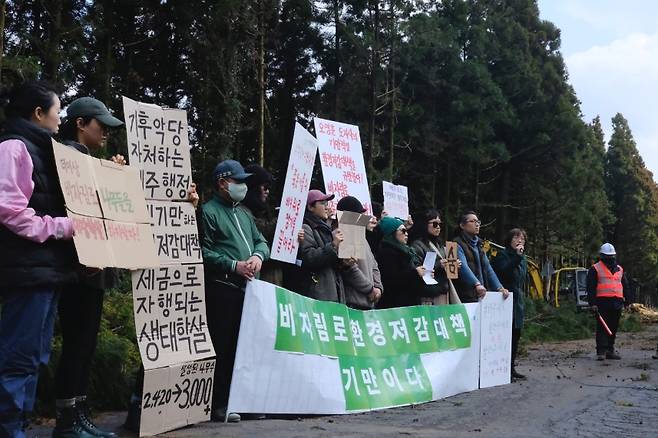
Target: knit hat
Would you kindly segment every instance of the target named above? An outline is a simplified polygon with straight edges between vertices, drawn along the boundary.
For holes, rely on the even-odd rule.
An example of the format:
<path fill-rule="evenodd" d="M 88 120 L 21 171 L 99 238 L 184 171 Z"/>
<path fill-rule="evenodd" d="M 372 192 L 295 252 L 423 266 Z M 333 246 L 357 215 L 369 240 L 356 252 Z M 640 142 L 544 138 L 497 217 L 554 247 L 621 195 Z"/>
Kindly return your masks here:
<path fill-rule="evenodd" d="M 388 216 L 384 216 L 379 222 L 378 226 L 384 236 L 392 234 L 402 225 L 405 223 L 402 220 Z"/>
<path fill-rule="evenodd" d="M 252 164 L 245 167 L 244 171 L 251 174 L 251 176 L 247 178 L 246 183 L 251 188 L 260 186 L 264 184 L 270 184 L 274 179 L 273 175 L 268 171 L 264 168 L 256 164 Z"/>
<path fill-rule="evenodd" d="M 346 211 L 358 213 L 363 213 L 367 211 L 356 197 L 350 196 L 345 196 L 338 201 L 337 206 L 337 210 L 342 211 Z"/>

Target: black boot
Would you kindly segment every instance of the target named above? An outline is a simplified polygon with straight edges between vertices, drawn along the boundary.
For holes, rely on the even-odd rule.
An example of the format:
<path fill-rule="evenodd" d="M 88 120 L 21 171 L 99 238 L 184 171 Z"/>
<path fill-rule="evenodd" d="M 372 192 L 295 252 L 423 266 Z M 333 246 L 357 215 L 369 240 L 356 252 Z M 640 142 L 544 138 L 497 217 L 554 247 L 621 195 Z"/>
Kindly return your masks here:
<path fill-rule="evenodd" d="M 511 372 L 511 376 L 513 379 L 522 380 L 526 379 L 526 376 L 521 374 L 517 372 L 515 368 L 512 368 Z"/>
<path fill-rule="evenodd" d="M 88 432 L 81 423 L 75 407 L 73 404 L 72 406 L 58 407 L 57 410 L 56 426 L 52 433 L 52 438 L 95 438 L 95 436 Z"/>
<path fill-rule="evenodd" d="M 117 438 L 117 434 L 113 432 L 105 431 L 99 428 L 95 425 L 91 419 L 91 413 L 85 396 L 76 398 L 76 403 L 75 407 L 78 417 L 79 422 L 84 428 L 87 432 L 97 437 L 112 438 Z"/>

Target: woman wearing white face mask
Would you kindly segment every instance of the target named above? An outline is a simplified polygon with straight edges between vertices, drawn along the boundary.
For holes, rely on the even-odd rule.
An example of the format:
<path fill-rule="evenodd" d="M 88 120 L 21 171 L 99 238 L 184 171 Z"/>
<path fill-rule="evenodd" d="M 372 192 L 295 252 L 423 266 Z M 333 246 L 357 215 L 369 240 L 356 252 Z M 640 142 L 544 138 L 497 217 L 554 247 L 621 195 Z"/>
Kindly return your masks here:
<path fill-rule="evenodd" d="M 202 207 L 201 222 L 203 234 L 202 247 L 206 280 L 206 295 L 208 326 L 217 355 L 222 358 L 215 370 L 215 382 L 213 390 L 213 420 L 222 421 L 226 418 L 230 422 L 240 421 L 240 416 L 226 411 L 242 311 L 246 282 L 259 276 L 263 260 L 268 260 L 270 252 L 266 241 L 257 228 L 252 216 L 244 209 L 238 207 L 248 191 L 245 181 L 251 174 L 245 172 L 241 164 L 233 160 L 227 160 L 218 164 L 213 173 L 213 181 L 215 185 L 215 195 Z"/>

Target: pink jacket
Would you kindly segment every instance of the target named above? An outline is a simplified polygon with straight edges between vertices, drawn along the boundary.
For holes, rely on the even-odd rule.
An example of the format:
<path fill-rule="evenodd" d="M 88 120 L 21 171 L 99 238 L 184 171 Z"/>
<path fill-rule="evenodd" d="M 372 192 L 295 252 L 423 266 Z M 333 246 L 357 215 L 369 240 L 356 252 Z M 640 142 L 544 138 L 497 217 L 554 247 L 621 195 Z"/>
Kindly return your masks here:
<path fill-rule="evenodd" d="M 33 163 L 24 143 L 20 140 L 12 139 L 0 143 L 0 223 L 16 234 L 27 239 L 41 243 L 51 238 L 60 239 L 71 239 L 73 234 L 73 228 L 71 220 L 66 217 L 37 216 L 32 208 L 27 207 L 35 186 L 32 180 Z"/>

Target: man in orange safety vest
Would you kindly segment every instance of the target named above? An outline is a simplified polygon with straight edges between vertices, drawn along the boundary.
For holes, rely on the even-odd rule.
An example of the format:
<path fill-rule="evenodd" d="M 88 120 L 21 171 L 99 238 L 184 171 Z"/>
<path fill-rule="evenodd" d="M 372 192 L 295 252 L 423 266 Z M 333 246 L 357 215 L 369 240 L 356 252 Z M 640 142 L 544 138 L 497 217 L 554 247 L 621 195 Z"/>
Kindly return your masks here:
<path fill-rule="evenodd" d="M 587 284 L 588 300 L 597 321 L 596 336 L 596 346 L 597 360 L 613 359 L 617 360 L 622 359 L 614 349 L 615 339 L 623 306 L 629 304 L 628 295 L 630 290 L 622 267 L 617 264 L 615 247 L 609 243 L 604 243 L 601 247 L 599 253 L 600 260 L 589 269 L 587 276 Z"/>

